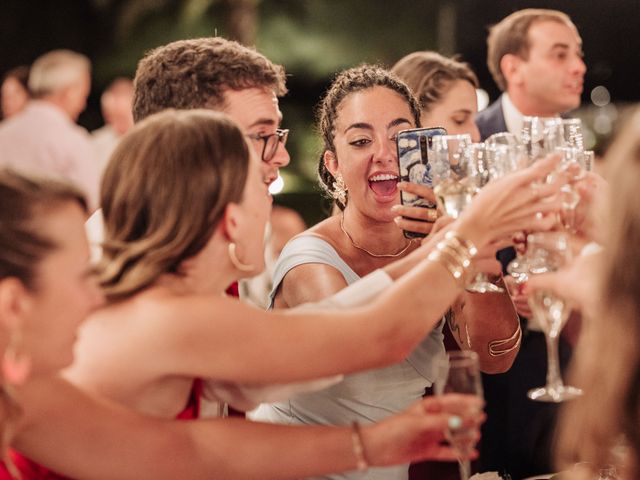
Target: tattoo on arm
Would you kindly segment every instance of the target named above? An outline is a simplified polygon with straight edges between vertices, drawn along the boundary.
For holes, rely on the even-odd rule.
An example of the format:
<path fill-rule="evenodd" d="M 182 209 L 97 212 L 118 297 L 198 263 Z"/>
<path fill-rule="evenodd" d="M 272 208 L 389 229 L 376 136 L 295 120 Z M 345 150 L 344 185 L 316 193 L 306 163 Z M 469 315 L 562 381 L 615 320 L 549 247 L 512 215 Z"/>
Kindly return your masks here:
<path fill-rule="evenodd" d="M 450 308 L 445 315 L 446 320 L 449 326 L 450 330 L 454 337 L 460 345 L 464 345 L 461 328 L 453 308 Z"/>

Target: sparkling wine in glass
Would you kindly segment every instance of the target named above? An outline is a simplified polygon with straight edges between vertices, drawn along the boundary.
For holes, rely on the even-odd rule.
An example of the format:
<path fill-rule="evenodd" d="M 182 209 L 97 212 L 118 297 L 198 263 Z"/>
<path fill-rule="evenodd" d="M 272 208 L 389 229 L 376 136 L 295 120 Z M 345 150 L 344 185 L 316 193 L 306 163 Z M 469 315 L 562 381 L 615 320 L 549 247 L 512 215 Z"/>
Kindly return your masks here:
<path fill-rule="evenodd" d="M 482 398 L 483 394 L 478 355 L 472 351 L 453 351 L 448 353 L 447 358 L 442 358 L 437 361 L 437 377 L 434 383 L 434 390 L 437 396 L 448 393 L 458 393 L 474 395 Z M 475 447 L 476 441 L 474 429 L 462 428 L 448 429 L 445 433 L 446 439 L 459 456 L 459 463 L 461 480 L 468 480 L 471 472 L 470 462 L 469 458 Z"/>
<path fill-rule="evenodd" d="M 570 314 L 571 308 L 566 300 L 548 291 L 540 290 L 529 296 L 528 302 L 534 318 L 542 328 L 545 335 L 547 347 L 547 381 L 544 387 L 536 388 L 529 391 L 528 395 L 531 400 L 557 403 L 574 398 L 583 394 L 580 389 L 564 385 L 560 374 L 558 354 L 558 341 L 560 333 Z M 543 232 L 528 235 L 527 244 L 527 261 L 528 275 L 536 275 L 556 271 L 570 262 L 571 258 L 571 253 L 567 235 L 563 232 Z"/>
<path fill-rule="evenodd" d="M 482 188 L 491 181 L 499 178 L 514 170 L 515 160 L 513 155 L 518 155 L 517 145 L 498 144 L 490 145 L 480 143 L 470 145 L 467 150 L 468 160 L 470 162 L 469 171 L 469 175 L 475 177 L 475 183 L 478 189 Z M 486 273 L 480 272 L 475 275 L 470 284 L 465 287 L 467 291 L 478 293 L 503 293 L 505 290 L 501 287 L 492 283 Z"/>
<path fill-rule="evenodd" d="M 564 132 L 562 126 L 562 120 L 558 117 L 547 117 L 525 116 L 523 119 L 523 127 L 521 133 L 521 141 L 525 148 L 531 163 L 553 152 L 555 148 L 564 145 Z"/>
<path fill-rule="evenodd" d="M 465 134 L 461 135 L 449 135 L 433 136 L 430 154 L 430 161 L 432 169 L 434 192 L 441 208 L 445 213 L 453 218 L 458 218 L 464 207 L 470 203 L 477 190 L 475 180 L 470 174 L 470 164 L 467 149 L 472 142 L 470 135 Z"/>

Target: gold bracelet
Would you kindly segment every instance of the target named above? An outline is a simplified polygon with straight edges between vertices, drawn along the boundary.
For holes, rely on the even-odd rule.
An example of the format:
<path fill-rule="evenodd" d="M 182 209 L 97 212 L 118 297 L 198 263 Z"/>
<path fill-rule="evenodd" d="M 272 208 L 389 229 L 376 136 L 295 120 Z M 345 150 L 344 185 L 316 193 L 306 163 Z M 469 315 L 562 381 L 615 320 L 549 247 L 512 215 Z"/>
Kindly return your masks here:
<path fill-rule="evenodd" d="M 450 230 L 445 235 L 445 239 L 453 242 L 457 244 L 461 248 L 465 249 L 472 258 L 477 255 L 478 251 L 477 247 L 470 241 L 460 236 L 457 232 Z"/>
<path fill-rule="evenodd" d="M 520 346 L 522 338 L 522 332 L 521 327 L 519 321 L 516 331 L 509 338 L 503 339 L 499 339 L 491 341 L 488 345 L 489 355 L 494 357 L 499 356 L 505 355 L 515 350 Z M 515 342 L 512 346 L 505 349 L 499 348 L 515 340 Z"/>
<path fill-rule="evenodd" d="M 459 286 L 463 287 L 465 283 L 463 278 L 465 273 L 464 268 L 459 262 L 448 253 L 440 250 L 434 250 L 429 254 L 427 258 L 429 261 L 436 262 L 440 264 L 447 269 Z"/>
<path fill-rule="evenodd" d="M 443 253 L 447 253 L 451 256 L 464 268 L 468 268 L 471 264 L 471 257 L 464 251 L 454 247 L 450 244 L 443 242 L 438 245 L 438 249 Z"/>
<path fill-rule="evenodd" d="M 353 452 L 356 459 L 356 463 L 357 471 L 361 472 L 365 472 L 369 469 L 369 464 L 366 459 L 360 426 L 356 420 L 352 424 L 351 436 Z"/>

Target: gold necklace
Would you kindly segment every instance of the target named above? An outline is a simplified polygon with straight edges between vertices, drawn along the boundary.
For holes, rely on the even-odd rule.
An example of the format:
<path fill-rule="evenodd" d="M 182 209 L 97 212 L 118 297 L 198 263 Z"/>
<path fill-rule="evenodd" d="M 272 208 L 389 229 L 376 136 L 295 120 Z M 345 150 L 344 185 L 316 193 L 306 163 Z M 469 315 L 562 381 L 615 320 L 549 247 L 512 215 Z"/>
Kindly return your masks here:
<path fill-rule="evenodd" d="M 350 241 L 353 247 L 364 252 L 372 257 L 377 258 L 397 258 L 403 254 L 411 247 L 413 243 L 413 239 L 409 240 L 406 246 L 396 253 L 390 254 L 379 254 L 373 253 L 361 246 L 356 243 L 351 236 L 346 230 L 344 226 L 344 211 L 341 215 L 340 223 L 340 227 L 342 231 Z"/>

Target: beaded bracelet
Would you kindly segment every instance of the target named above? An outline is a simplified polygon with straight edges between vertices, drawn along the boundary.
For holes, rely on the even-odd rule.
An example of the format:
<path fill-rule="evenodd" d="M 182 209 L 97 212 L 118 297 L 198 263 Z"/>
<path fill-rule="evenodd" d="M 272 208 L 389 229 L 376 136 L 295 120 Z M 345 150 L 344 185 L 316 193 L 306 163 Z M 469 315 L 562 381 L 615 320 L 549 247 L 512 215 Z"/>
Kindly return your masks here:
<path fill-rule="evenodd" d="M 356 459 L 356 467 L 359 472 L 365 472 L 369 469 L 369 464 L 366 459 L 360 426 L 355 420 L 352 424 L 352 428 L 351 435 L 353 452 Z"/>

